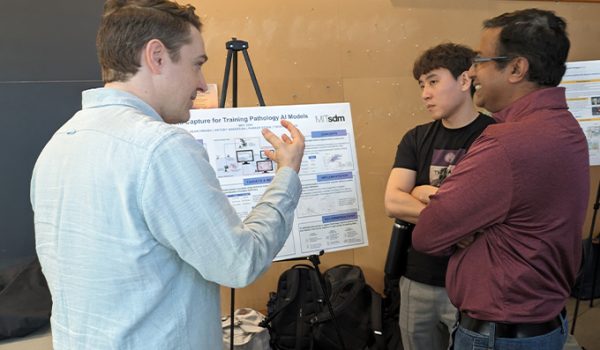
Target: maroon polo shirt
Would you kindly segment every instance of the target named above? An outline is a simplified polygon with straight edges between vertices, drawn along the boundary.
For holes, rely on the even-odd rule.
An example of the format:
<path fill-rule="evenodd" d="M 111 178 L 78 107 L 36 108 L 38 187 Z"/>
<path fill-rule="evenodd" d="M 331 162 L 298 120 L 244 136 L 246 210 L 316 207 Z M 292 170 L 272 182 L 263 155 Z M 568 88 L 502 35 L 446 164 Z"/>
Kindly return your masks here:
<path fill-rule="evenodd" d="M 564 88 L 543 88 L 525 96 L 493 116 L 500 123 L 489 126 L 473 144 L 464 159 L 460 162 L 422 213 L 413 233 L 413 247 L 430 255 L 451 255 L 446 277 L 446 287 L 451 300 L 460 310 L 477 319 L 513 323 L 534 323 L 547 321 L 555 317 L 565 305 L 580 265 L 582 229 L 588 203 L 589 187 L 589 159 L 586 139 L 577 121 L 567 109 Z M 481 232 L 470 246 L 464 249 L 456 249 L 456 243 L 476 232 Z"/>

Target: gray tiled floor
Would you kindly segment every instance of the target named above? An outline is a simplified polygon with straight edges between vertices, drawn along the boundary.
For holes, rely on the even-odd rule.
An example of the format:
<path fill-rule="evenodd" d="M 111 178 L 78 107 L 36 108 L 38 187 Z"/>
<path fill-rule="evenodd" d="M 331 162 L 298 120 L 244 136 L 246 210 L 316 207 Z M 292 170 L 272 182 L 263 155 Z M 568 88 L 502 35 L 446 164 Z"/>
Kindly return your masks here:
<path fill-rule="evenodd" d="M 592 308 L 588 305 L 590 304 L 589 300 L 582 300 L 579 305 L 578 315 L 575 326 L 574 338 L 565 346 L 565 350 L 579 349 L 583 347 L 587 350 L 600 350 L 600 299 L 596 299 Z M 576 301 L 576 299 L 571 298 L 567 304 L 570 332 L 573 322 L 573 318 Z"/>

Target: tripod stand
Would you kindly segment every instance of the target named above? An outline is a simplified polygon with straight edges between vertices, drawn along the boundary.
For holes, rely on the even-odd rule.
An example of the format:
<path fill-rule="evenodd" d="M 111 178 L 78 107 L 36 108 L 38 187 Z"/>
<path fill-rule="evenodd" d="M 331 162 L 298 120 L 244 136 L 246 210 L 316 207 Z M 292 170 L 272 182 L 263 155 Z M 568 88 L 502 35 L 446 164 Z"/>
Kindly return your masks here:
<path fill-rule="evenodd" d="M 266 106 L 253 68 L 247 51 L 248 47 L 248 42 L 232 38 L 232 40 L 226 43 L 226 49 L 228 50 L 221 95 L 220 97 L 219 108 L 224 108 L 228 87 L 232 61 L 233 63 L 232 86 L 233 86 L 232 95 L 233 99 L 232 103 L 232 107 L 238 107 L 238 103 L 237 99 L 238 95 L 238 51 L 242 52 L 258 99 L 260 106 Z M 235 288 L 231 288 L 230 299 L 230 350 L 234 350 L 234 332 L 235 292 Z"/>
<path fill-rule="evenodd" d="M 595 201 L 593 207 L 593 213 L 589 236 L 586 243 L 588 249 L 587 250 L 589 258 L 593 258 L 592 286 L 590 300 L 590 309 L 593 305 L 596 283 L 596 277 L 598 265 L 599 254 L 593 254 L 594 244 L 598 244 L 593 242 L 593 235 L 598 209 L 600 209 L 600 182 L 599 182 Z M 581 277 L 579 285 L 579 289 L 575 306 L 571 331 L 571 335 L 574 334 L 581 294 L 583 293 L 585 282 L 585 266 L 586 256 L 582 256 L 582 260 Z"/>
<path fill-rule="evenodd" d="M 266 106 L 253 68 L 250 59 L 249 55 L 247 52 L 248 47 L 248 42 L 234 38 L 226 43 L 226 48 L 228 51 L 222 88 L 222 92 L 220 97 L 219 108 L 224 108 L 227 92 L 229 80 L 231 65 L 233 61 L 233 70 L 232 81 L 233 89 L 232 94 L 233 100 L 232 107 L 237 107 L 238 105 L 237 97 L 238 83 L 238 51 L 242 52 L 255 90 L 260 106 Z"/>

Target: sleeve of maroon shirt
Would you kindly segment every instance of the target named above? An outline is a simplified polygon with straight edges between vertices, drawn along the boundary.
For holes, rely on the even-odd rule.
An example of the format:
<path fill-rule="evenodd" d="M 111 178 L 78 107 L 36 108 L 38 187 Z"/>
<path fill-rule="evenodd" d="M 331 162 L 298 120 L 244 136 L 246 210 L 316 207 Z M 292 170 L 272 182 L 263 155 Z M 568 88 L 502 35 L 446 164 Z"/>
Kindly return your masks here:
<path fill-rule="evenodd" d="M 513 169 L 504 147 L 494 138 L 484 133 L 472 145 L 469 151 L 444 182 L 437 193 L 431 197 L 429 205 L 421 212 L 418 223 L 413 232 L 412 242 L 414 249 L 432 255 L 450 255 L 455 251 L 457 242 L 478 232 L 485 234 L 487 228 L 505 221 L 509 211 L 514 189 Z M 525 164 L 518 164 L 515 166 L 528 166 Z"/>

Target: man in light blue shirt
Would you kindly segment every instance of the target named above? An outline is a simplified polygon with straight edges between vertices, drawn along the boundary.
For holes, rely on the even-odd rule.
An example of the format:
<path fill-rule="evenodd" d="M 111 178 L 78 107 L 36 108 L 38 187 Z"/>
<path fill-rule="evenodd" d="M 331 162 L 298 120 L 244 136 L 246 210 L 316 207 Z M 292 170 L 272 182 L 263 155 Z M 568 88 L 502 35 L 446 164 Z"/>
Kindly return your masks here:
<path fill-rule="evenodd" d="M 187 132 L 171 124 L 187 121 L 196 91 L 207 89 L 200 67 L 207 61 L 200 29 L 201 25 L 191 6 L 181 6 L 171 1 L 107 0 L 97 40 L 97 46 L 105 88 L 84 91 L 81 110 L 59 129 L 43 150 L 35 166 L 31 186 L 31 199 L 35 216 L 36 248 L 53 297 L 52 326 L 54 349 L 195 349 L 221 349 L 219 285 L 241 288 L 256 279 L 269 265 L 288 237 L 301 188 L 298 175 L 304 148 L 304 137 L 290 122 L 281 122 L 291 135 L 279 138 L 267 129 L 262 133 L 274 148 L 266 155 L 278 164 L 278 172 L 260 201 L 242 223 L 223 193 L 203 147 Z"/>

